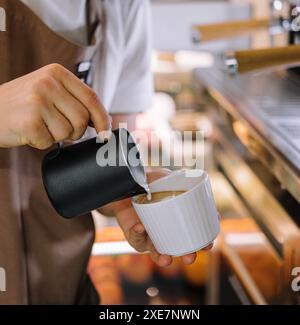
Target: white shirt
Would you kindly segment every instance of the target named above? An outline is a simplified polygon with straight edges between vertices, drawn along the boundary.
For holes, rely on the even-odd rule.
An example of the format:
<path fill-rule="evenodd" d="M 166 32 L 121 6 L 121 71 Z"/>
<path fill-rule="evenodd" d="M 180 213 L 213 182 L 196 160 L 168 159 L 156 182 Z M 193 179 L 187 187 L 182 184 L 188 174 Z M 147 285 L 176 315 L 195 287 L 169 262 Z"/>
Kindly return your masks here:
<path fill-rule="evenodd" d="M 120 114 L 141 112 L 150 107 L 153 91 L 153 82 L 150 63 L 151 61 L 151 14 L 149 0 L 105 0 L 104 4 L 107 20 L 105 62 L 105 69 L 98 73 L 105 73 L 101 99 L 111 114 L 122 113 Z M 87 0 L 21 0 L 29 7 L 51 28 L 56 32 L 75 43 L 86 45 L 87 41 L 86 14 L 85 10 Z"/>

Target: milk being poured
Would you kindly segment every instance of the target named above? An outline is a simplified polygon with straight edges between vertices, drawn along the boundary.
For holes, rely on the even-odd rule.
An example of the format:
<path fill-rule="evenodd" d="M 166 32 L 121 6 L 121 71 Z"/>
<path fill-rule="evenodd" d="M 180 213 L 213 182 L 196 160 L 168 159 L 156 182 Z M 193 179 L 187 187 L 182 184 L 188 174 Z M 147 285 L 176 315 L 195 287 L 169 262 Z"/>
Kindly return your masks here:
<path fill-rule="evenodd" d="M 144 187 L 147 194 L 147 200 L 150 201 L 152 200 L 152 197 L 150 188 L 148 184 L 147 183 L 145 187 Z"/>
<path fill-rule="evenodd" d="M 139 169 L 136 169 L 132 170 L 132 175 L 133 173 L 134 178 L 138 183 L 141 187 L 143 187 L 147 195 L 147 200 L 149 200 L 149 202 L 152 198 L 151 191 L 148 183 L 147 180 L 145 172 L 143 168 Z"/>

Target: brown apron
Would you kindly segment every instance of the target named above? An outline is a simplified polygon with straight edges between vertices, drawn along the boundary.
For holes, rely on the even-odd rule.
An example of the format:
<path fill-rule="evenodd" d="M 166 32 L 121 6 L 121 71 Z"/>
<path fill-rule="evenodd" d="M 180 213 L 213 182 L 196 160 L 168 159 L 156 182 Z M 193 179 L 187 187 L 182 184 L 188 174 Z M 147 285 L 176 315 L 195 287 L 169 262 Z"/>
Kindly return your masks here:
<path fill-rule="evenodd" d="M 89 303 L 94 302 L 95 293 L 86 273 L 86 268 L 94 238 L 94 227 L 91 215 L 81 217 L 71 220 L 65 220 L 56 213 L 50 204 L 43 188 L 40 171 L 41 167 L 41 160 L 45 153 L 28 147 L 9 149 L 0 149 L 0 266 L 6 270 L 6 292 L 0 292 L 0 304 L 66 304 Z M 71 42 L 58 35 L 44 24 L 28 7 L 18 0 L 0 0 L 0 6 L 6 10 L 6 32 L 0 33 L 0 84 L 7 82 L 51 63 L 58 63 L 75 73 L 78 63 L 96 58 L 101 57 L 103 26 L 103 16 L 101 0 L 89 0 L 87 9 L 90 46 L 84 47 Z M 100 60 L 94 59 L 93 64 L 93 71 L 100 70 Z M 101 81 L 98 77 L 97 83 Z"/>

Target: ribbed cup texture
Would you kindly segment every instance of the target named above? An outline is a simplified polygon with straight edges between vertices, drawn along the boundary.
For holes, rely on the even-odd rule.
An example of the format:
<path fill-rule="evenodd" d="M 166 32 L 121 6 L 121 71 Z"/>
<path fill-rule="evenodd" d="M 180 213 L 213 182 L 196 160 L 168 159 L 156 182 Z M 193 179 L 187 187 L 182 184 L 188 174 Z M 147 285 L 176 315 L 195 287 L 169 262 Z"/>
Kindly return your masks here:
<path fill-rule="evenodd" d="M 202 183 L 186 193 L 173 199 L 168 200 L 153 204 L 134 204 L 135 209 L 139 216 L 158 252 L 162 254 L 166 254 L 174 256 L 179 256 L 199 250 L 210 244 L 217 236 L 220 230 L 218 214 L 215 205 L 210 183 L 206 176 Z"/>

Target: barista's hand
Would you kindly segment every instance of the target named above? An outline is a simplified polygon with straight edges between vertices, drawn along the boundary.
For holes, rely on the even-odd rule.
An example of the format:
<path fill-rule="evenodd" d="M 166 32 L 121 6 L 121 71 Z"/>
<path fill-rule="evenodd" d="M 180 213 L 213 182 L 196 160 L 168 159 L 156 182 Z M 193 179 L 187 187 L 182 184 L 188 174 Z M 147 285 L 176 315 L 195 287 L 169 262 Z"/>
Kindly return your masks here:
<path fill-rule="evenodd" d="M 122 228 L 127 239 L 131 246 L 139 252 L 144 252 L 148 251 L 151 257 L 159 266 L 164 267 L 169 266 L 172 262 L 172 256 L 163 255 L 159 254 L 154 247 L 154 246 L 147 234 L 144 227 L 141 223 L 131 203 L 131 199 L 127 199 L 122 201 L 113 203 L 113 208 L 116 215 L 121 228 Z M 165 176 L 171 172 L 169 170 L 165 170 L 160 169 L 148 172 L 148 183 L 152 182 L 155 180 Z M 188 264 L 192 264 L 196 258 L 196 253 L 192 254 L 189 254 L 182 257 L 183 263 Z M 206 248 L 207 249 L 211 249 L 212 245 Z"/>
<path fill-rule="evenodd" d="M 97 132 L 109 130 L 111 122 L 109 116 L 96 94 L 73 74 L 58 64 L 52 64 L 27 75 L 4 84 L 0 86 L 0 147 L 15 147 L 24 145 L 28 145 L 40 149 L 45 149 L 50 147 L 54 143 L 65 140 L 76 140 L 81 138 L 90 122 L 93 124 Z"/>

